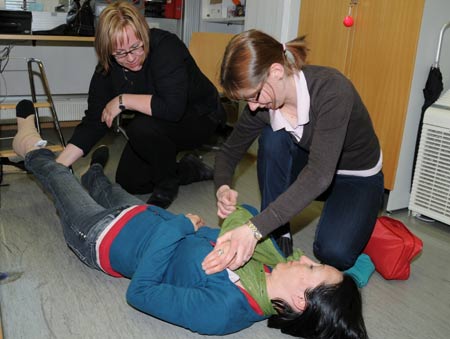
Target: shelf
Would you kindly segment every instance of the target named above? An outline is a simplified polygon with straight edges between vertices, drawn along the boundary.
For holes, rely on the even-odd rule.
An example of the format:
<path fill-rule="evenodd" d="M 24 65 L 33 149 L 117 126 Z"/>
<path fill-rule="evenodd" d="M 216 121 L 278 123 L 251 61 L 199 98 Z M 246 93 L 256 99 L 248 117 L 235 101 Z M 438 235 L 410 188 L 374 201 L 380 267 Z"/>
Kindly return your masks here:
<path fill-rule="evenodd" d="M 47 108 L 51 107 L 51 104 L 48 102 L 35 102 L 33 104 L 35 108 Z M 17 104 L 15 103 L 1 103 L 0 105 L 0 109 L 15 109 Z"/>
<path fill-rule="evenodd" d="M 207 17 L 202 19 L 203 21 L 208 22 L 220 23 L 227 24 L 244 24 L 245 20 L 245 17 L 240 17 L 222 18 L 213 18 Z"/>
<path fill-rule="evenodd" d="M 26 35 L 26 34 L 22 35 L 14 34 L 0 34 L 0 40 L 14 40 L 49 41 L 62 41 L 85 42 L 94 42 L 95 38 L 94 37 L 74 36 L 63 36 L 41 35 L 34 35 L 30 34 Z"/>

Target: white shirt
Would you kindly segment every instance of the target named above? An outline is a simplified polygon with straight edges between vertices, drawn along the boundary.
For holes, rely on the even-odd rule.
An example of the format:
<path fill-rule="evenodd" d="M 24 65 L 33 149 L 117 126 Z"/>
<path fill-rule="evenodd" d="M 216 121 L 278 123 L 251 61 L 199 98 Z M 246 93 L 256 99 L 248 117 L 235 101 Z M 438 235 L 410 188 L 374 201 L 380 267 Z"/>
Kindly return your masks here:
<path fill-rule="evenodd" d="M 269 110 L 271 127 L 275 131 L 281 130 L 283 128 L 292 135 L 293 135 L 298 142 L 300 141 L 303 134 L 303 126 L 309 122 L 310 98 L 307 86 L 306 80 L 302 71 L 300 71 L 299 75 L 294 75 L 295 82 L 297 95 L 297 126 L 293 127 L 291 125 L 285 117 L 284 117 L 279 109 L 273 110 Z"/>

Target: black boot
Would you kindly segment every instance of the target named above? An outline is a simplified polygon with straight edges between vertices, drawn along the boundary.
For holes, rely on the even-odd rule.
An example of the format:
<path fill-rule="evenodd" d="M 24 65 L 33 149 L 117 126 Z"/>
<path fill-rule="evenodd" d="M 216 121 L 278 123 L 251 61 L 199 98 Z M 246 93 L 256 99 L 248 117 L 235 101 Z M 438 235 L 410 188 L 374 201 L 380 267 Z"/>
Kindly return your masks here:
<path fill-rule="evenodd" d="M 155 205 L 164 209 L 167 209 L 175 199 L 177 195 L 178 191 L 178 186 L 176 186 L 169 188 L 165 188 L 155 187 L 152 193 L 147 202 L 147 204 Z"/>
<path fill-rule="evenodd" d="M 101 145 L 94 151 L 91 157 L 90 167 L 94 164 L 99 164 L 104 168 L 109 158 L 109 150 L 108 146 L 104 145 Z"/>
<path fill-rule="evenodd" d="M 278 246 L 286 258 L 293 254 L 293 242 L 291 237 L 283 236 L 282 236 L 275 240 Z"/>
<path fill-rule="evenodd" d="M 193 154 L 187 154 L 180 159 L 177 166 L 177 172 L 179 180 L 180 185 L 187 185 L 191 183 L 196 182 L 208 180 L 212 180 L 214 173 L 213 169 L 201 161 L 198 157 Z"/>
<path fill-rule="evenodd" d="M 293 254 L 293 245 L 292 236 L 290 232 L 290 225 L 289 223 L 287 224 L 282 226 L 277 229 L 273 232 L 271 234 L 272 238 L 273 238 L 284 255 L 287 257 Z"/>

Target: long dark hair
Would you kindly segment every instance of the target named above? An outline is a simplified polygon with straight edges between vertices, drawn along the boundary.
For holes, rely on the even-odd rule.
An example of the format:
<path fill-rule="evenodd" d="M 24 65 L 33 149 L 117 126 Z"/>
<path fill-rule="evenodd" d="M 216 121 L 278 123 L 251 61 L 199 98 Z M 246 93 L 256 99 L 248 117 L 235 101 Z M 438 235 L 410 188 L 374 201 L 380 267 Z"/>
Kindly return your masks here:
<path fill-rule="evenodd" d="M 289 75 L 300 71 L 306 60 L 307 52 L 308 51 L 304 37 L 298 37 L 284 44 L 281 43 L 266 33 L 252 29 L 241 33 L 233 37 L 227 46 L 222 60 L 220 76 L 220 83 L 227 97 L 231 99 L 243 99 L 242 90 L 255 88 L 265 82 L 269 74 L 270 66 L 274 63 L 278 63 L 284 66 L 286 74 Z"/>
<path fill-rule="evenodd" d="M 276 328 L 280 329 L 282 333 L 289 334 L 298 337 L 314 339 L 367 339 L 368 337 L 362 314 L 362 303 L 360 291 L 352 278 L 344 273 L 343 282 L 332 285 L 320 285 L 317 287 L 306 291 L 305 296 L 307 305 L 304 311 L 299 313 L 293 310 L 288 303 L 283 300 L 277 299 L 272 301 L 274 307 L 279 313 L 268 319 L 268 326 L 272 328 Z"/>

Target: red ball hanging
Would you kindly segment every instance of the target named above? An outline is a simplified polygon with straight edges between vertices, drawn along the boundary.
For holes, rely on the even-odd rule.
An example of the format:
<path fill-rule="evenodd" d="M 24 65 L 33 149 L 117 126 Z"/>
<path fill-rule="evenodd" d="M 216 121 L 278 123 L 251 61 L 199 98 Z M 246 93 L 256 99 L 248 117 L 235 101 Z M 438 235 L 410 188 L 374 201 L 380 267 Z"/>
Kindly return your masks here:
<path fill-rule="evenodd" d="M 349 27 L 353 26 L 354 22 L 354 20 L 352 16 L 349 15 L 345 17 L 343 21 L 344 26 Z"/>

